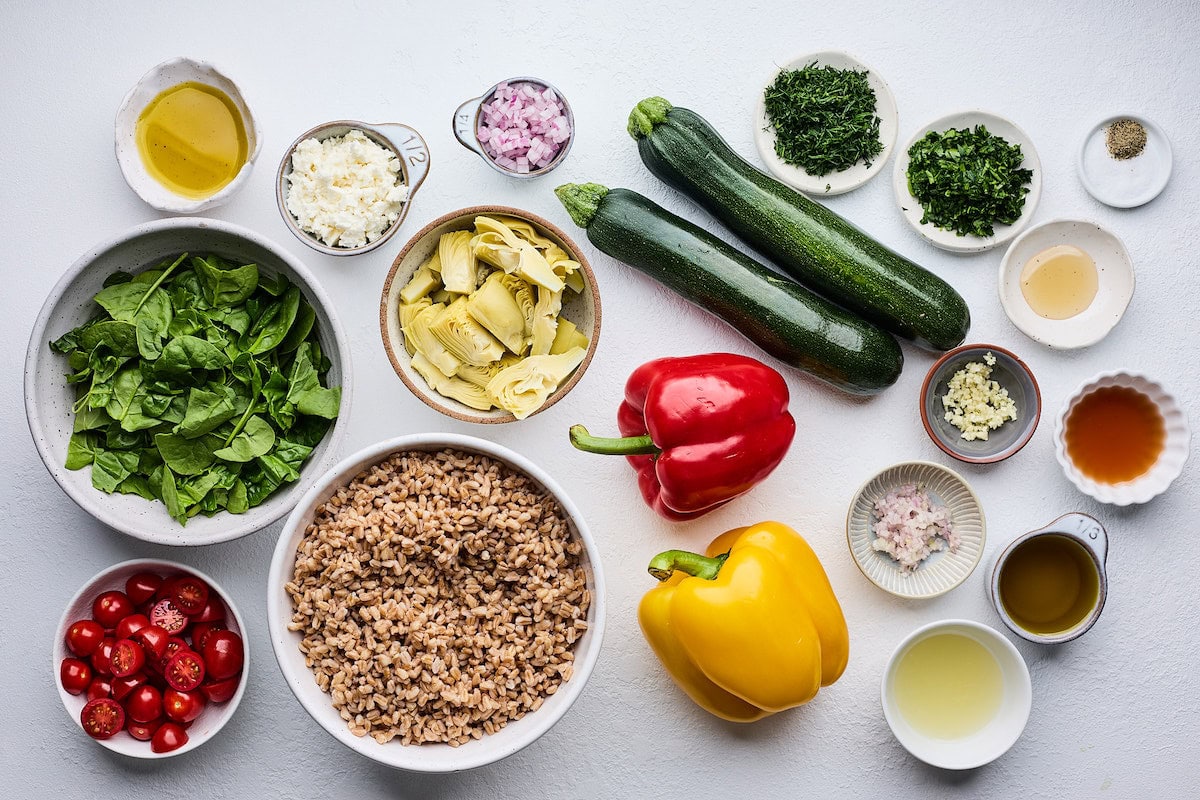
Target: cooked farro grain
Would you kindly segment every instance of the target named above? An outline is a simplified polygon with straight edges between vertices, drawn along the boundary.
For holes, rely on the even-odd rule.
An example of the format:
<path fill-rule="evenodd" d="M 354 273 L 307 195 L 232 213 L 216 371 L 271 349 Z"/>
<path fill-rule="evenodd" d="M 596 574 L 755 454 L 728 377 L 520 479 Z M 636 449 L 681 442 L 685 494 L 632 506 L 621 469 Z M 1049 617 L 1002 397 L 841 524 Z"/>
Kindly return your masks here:
<path fill-rule="evenodd" d="M 294 609 L 290 629 L 303 635 L 300 648 L 318 683 L 356 736 L 371 735 L 381 744 L 397 737 L 404 744 L 439 742 L 458 745 L 495 731 L 541 706 L 572 674 L 575 642 L 584 634 L 591 599 L 580 557 L 583 545 L 571 535 L 565 513 L 553 497 L 526 476 L 489 457 L 452 450 L 398 453 L 359 474 L 318 509 L 297 549 L 293 580 L 286 585 Z"/>

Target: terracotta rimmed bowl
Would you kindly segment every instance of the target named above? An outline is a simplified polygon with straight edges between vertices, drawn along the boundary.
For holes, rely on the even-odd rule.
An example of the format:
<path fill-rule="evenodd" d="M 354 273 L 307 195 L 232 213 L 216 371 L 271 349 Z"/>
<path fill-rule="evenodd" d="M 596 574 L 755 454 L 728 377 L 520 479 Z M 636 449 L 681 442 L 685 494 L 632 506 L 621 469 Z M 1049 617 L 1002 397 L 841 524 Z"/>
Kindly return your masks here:
<path fill-rule="evenodd" d="M 428 145 L 416 129 L 401 123 L 368 123 L 352 120 L 337 120 L 316 126 L 298 136 L 285 151 L 276 175 L 276 200 L 281 215 L 290 232 L 303 243 L 324 254 L 334 256 L 360 255 L 376 249 L 388 241 L 399 229 L 407 217 L 415 195 L 423 183 L 430 169 L 430 157 Z M 381 147 L 392 152 L 400 163 L 403 183 L 408 187 L 409 194 L 397 218 L 376 239 L 358 247 L 346 247 L 330 246 L 316 236 L 301 228 L 298 221 L 287 208 L 286 201 L 294 151 L 301 142 L 314 137 L 319 141 L 344 135 L 353 130 L 361 130 L 366 137 Z"/>
<path fill-rule="evenodd" d="M 583 515 L 553 477 L 531 460 L 507 448 L 477 437 L 448 433 L 428 433 L 402 436 L 379 442 L 350 455 L 327 472 L 300 501 L 284 525 L 272 556 L 267 583 L 267 618 L 272 646 L 285 682 L 312 719 L 334 738 L 360 755 L 390 767 L 411 772 L 448 773 L 476 768 L 504 759 L 529 746 L 559 722 L 582 693 L 599 657 L 605 629 L 605 583 L 600 555 Z M 533 480 L 558 502 L 566 517 L 572 534 L 583 546 L 580 558 L 592 599 L 587 616 L 588 628 L 575 642 L 573 675 L 535 710 L 495 731 L 456 747 L 438 743 L 403 745 L 398 738 L 383 744 L 368 736 L 355 736 L 332 703 L 330 695 L 321 690 L 300 649 L 302 633 L 288 629 L 293 617 L 292 601 L 284 585 L 293 579 L 297 550 L 318 508 L 362 471 L 399 452 L 416 451 L 436 452 L 447 448 L 482 455 L 502 463 Z"/>
<path fill-rule="evenodd" d="M 347 427 L 353 401 L 351 361 L 348 340 L 331 301 L 304 263 L 273 242 L 245 228 L 215 219 L 175 217 L 138 225 L 91 248 L 68 268 L 49 294 L 35 322 L 26 353 L 24 386 L 27 421 L 38 453 L 54 480 L 78 506 L 105 524 L 132 537 L 159 544 L 181 546 L 207 545 L 232 540 L 255 532 L 286 515 L 316 475 L 334 463 Z M 75 388 L 66 382 L 67 358 L 51 351 L 48 343 L 90 319 L 98 309 L 93 300 L 106 278 L 120 270 L 139 273 L 166 258 L 186 251 L 193 254 L 214 253 L 241 263 L 257 263 L 263 275 L 283 274 L 298 288 L 315 313 L 322 352 L 330 359 L 329 382 L 342 388 L 341 414 L 301 468 L 299 481 L 281 487 L 261 504 L 237 516 L 223 511 L 211 517 L 196 515 L 183 527 L 168 515 L 165 505 L 131 494 L 106 494 L 91 485 L 91 467 L 71 471 L 64 467 L 74 421 Z"/>
<path fill-rule="evenodd" d="M 1057 417 L 1055 429 L 1055 447 L 1056 457 L 1066 476 L 1079 490 L 1101 502 L 1119 506 L 1144 503 L 1165 492 L 1181 473 L 1190 453 L 1190 430 L 1185 413 L 1177 400 L 1163 385 L 1143 374 L 1132 370 L 1105 371 L 1086 381 L 1067 399 Z M 1163 446 L 1157 460 L 1145 473 L 1130 480 L 1114 484 L 1098 482 L 1084 474 L 1075 464 L 1067 450 L 1066 439 L 1067 421 L 1072 411 L 1083 398 L 1099 389 L 1113 386 L 1131 388 L 1149 398 L 1161 414 L 1165 433 Z"/>
<path fill-rule="evenodd" d="M 98 594 L 111 590 L 124 591 L 126 581 L 136 573 L 147 571 L 166 576 L 182 573 L 193 575 L 204 581 L 226 605 L 225 627 L 242 638 L 244 657 L 242 673 L 236 692 L 230 700 L 221 704 L 209 703 L 187 730 L 188 742 L 178 749 L 163 753 L 154 753 L 149 742 L 136 740 L 125 730 L 106 740 L 91 740 L 116 753 L 141 759 L 166 759 L 192 751 L 216 735 L 234 714 L 245 692 L 251 667 L 250 646 L 243 618 L 228 592 L 206 574 L 185 564 L 159 559 L 134 559 L 110 566 L 91 578 L 69 601 L 60 620 L 53 645 L 53 680 L 69 717 L 85 737 L 80 719 L 81 712 L 87 701 L 86 692 L 74 696 L 65 691 L 59 679 L 60 665 L 65 658 L 76 657 L 66 648 L 65 638 L 69 626 L 79 619 L 90 619 L 93 601 Z"/>
<path fill-rule="evenodd" d="M 1041 410 L 1040 389 L 1030 367 L 1012 352 L 994 345 L 980 343 L 964 345 L 947 352 L 930 368 L 922 385 L 919 402 L 921 420 L 930 439 L 945 453 L 963 462 L 978 464 L 994 463 L 1009 458 L 1023 448 L 1033 436 L 1040 420 Z M 982 362 L 988 352 L 995 357 L 996 363 L 992 368 L 991 379 L 1007 390 L 1017 409 L 1017 419 L 1008 421 L 989 433 L 988 439 L 968 441 L 962 438 L 961 431 L 944 419 L 945 410 L 941 398 L 948 392 L 948 383 L 955 373 L 971 362 Z"/>
<path fill-rule="evenodd" d="M 516 419 L 512 413 L 499 409 L 480 411 L 434 391 L 420 374 L 413 369 L 400 326 L 399 313 L 399 294 L 420 266 L 428 260 L 436 249 L 441 235 L 452 231 L 471 229 L 476 216 L 509 216 L 529 222 L 539 232 L 563 248 L 572 258 L 580 263 L 584 279 L 584 290 L 577 294 L 569 289 L 564 290 L 561 316 L 567 318 L 589 337 L 589 345 L 583 361 L 535 413 L 540 413 L 566 396 L 580 380 L 591 362 L 599 341 L 602 315 L 600 297 L 594 272 L 582 251 L 563 231 L 542 217 L 520 209 L 496 205 L 481 205 L 450 212 L 432 221 L 410 239 L 396 258 L 384 282 L 379 311 L 380 330 L 385 351 L 396 373 L 413 394 L 431 408 L 460 421 L 488 424 L 507 423 Z"/>
<path fill-rule="evenodd" d="M 977 567 L 986 543 L 986 524 L 981 503 L 965 479 L 945 466 L 927 460 L 896 463 L 868 479 L 857 491 L 849 505 L 846 521 L 847 543 L 856 564 L 867 579 L 888 593 L 907 599 L 928 599 L 947 593 L 965 581 Z M 934 551 L 910 573 L 903 572 L 898 562 L 888 554 L 874 549 L 874 503 L 905 484 L 914 484 L 929 495 L 932 502 L 948 508 L 952 527 L 959 537 L 959 546 L 953 554 L 948 550 Z"/>

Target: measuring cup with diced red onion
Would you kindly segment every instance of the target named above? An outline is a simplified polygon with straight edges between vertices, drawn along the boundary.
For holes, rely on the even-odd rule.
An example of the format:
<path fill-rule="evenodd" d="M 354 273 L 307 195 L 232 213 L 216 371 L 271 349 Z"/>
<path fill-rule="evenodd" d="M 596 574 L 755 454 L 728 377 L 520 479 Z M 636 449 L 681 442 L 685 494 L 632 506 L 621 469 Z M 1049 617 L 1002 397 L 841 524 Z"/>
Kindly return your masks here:
<path fill-rule="evenodd" d="M 454 112 L 453 125 L 455 136 L 462 145 L 473 151 L 497 171 L 518 178 L 536 177 L 548 173 L 565 159 L 574 139 L 574 117 L 568 102 L 555 87 L 543 80 L 529 77 L 516 77 L 501 81 L 482 95 L 465 102 Z"/>

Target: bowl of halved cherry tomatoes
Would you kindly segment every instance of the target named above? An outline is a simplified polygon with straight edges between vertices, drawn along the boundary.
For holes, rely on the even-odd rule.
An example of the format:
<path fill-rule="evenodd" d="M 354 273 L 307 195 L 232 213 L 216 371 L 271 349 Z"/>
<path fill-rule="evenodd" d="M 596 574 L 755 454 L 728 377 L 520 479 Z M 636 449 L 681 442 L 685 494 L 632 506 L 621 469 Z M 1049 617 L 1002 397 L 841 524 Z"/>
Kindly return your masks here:
<path fill-rule="evenodd" d="M 99 573 L 74 596 L 62 617 L 54 650 L 55 679 L 66 711 L 85 733 L 112 751 L 139 758 L 164 758 L 188 752 L 214 736 L 232 716 L 244 693 L 249 659 L 242 618 L 228 596 L 209 576 L 183 565 L 163 560 L 139 559 L 117 564 Z"/>

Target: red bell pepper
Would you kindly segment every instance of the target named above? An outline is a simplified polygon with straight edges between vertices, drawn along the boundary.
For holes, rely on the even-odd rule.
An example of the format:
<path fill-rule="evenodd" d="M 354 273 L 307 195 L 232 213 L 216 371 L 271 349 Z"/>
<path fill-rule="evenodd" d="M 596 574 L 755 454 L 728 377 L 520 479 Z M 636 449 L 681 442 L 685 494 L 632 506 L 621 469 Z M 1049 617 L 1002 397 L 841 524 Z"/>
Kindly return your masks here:
<path fill-rule="evenodd" d="M 772 472 L 783 459 L 795 435 L 795 421 L 787 409 L 789 397 L 786 382 L 776 370 L 752 358 L 735 354 L 719 353 L 687 357 L 654 359 L 635 370 L 626 382 L 625 399 L 618 412 L 618 427 L 624 438 L 593 437 L 581 424 L 571 427 L 571 443 L 578 449 L 593 453 L 625 455 L 638 474 L 639 487 L 647 504 L 666 518 L 677 520 L 696 518 L 745 493 Z"/>

